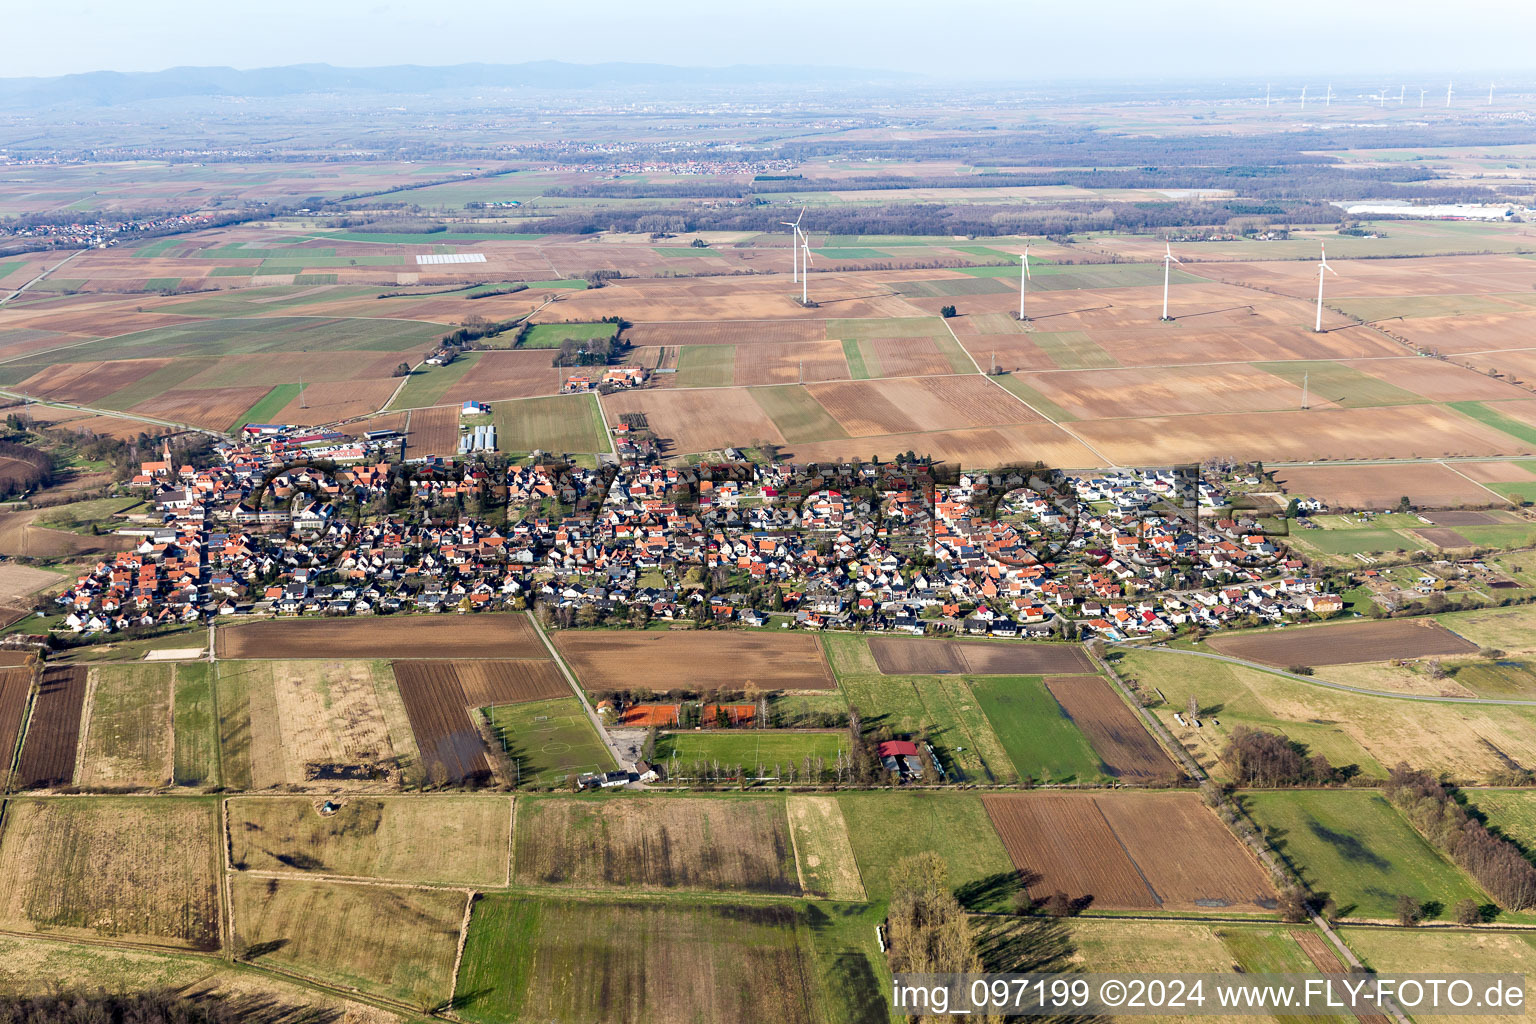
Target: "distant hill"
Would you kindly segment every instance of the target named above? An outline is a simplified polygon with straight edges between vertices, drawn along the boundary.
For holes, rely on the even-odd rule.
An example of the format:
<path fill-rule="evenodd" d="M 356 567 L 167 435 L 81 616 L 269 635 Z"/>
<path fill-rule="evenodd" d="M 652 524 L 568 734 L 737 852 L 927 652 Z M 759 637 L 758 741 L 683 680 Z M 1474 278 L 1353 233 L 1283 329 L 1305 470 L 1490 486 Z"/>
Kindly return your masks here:
<path fill-rule="evenodd" d="M 760 84 L 820 86 L 907 81 L 920 77 L 891 71 L 870 71 L 847 68 L 736 65 L 730 67 L 700 68 L 640 63 L 606 63 L 586 65 L 554 61 L 540 61 L 509 65 L 475 63 L 438 67 L 410 65 L 345 69 L 321 63 L 243 70 L 226 67 L 181 67 L 153 72 L 95 72 L 54 77 L 0 78 L 0 107 L 48 107 L 78 105 L 110 105 L 169 99 L 220 97 L 284 97 L 317 94 L 424 94 L 488 88 L 547 90 L 629 87 L 727 87 Z"/>

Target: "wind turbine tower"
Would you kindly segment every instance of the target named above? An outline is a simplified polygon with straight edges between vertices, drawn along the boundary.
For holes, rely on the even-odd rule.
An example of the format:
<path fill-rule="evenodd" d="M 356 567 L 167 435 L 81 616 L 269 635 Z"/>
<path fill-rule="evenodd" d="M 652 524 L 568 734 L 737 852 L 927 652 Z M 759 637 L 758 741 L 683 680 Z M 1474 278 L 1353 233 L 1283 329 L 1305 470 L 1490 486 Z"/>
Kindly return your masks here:
<path fill-rule="evenodd" d="M 1327 86 L 1325 96 L 1325 107 L 1331 107 L 1331 96 L 1332 98 L 1331 82 Z"/>
<path fill-rule="evenodd" d="M 1421 87 L 1420 92 L 1420 103 L 1419 105 L 1420 109 L 1423 109 L 1425 104 L 1425 97 L 1427 90 Z"/>
<path fill-rule="evenodd" d="M 1306 99 L 1306 86 L 1304 85 L 1301 90 L 1300 103 L 1300 109 L 1304 112 Z"/>
<path fill-rule="evenodd" d="M 1022 258 L 1020 286 L 1020 301 L 1018 318 L 1020 322 L 1028 321 L 1025 310 L 1025 299 L 1027 282 L 1031 277 L 1029 267 L 1029 246 L 1026 244 Z"/>
<path fill-rule="evenodd" d="M 792 270 L 794 283 L 800 281 L 800 265 L 798 261 L 798 251 L 801 231 L 798 226 L 807 208 L 803 207 L 795 222 L 780 222 L 784 226 L 790 226 L 792 230 Z"/>
<path fill-rule="evenodd" d="M 1400 85 L 1399 107 L 1401 107 L 1404 101 L 1406 89 L 1406 85 Z"/>
<path fill-rule="evenodd" d="M 1265 108 L 1266 110 L 1270 108 L 1270 100 L 1271 86 L 1267 82 L 1266 87 Z"/>
<path fill-rule="evenodd" d="M 1321 321 L 1322 317 L 1323 284 L 1325 271 L 1337 276 L 1336 272 L 1326 261 L 1325 245 L 1320 244 L 1320 254 L 1318 294 L 1315 327 L 1315 333 L 1322 333 Z"/>
<path fill-rule="evenodd" d="M 1488 105 L 1492 105 L 1493 101 L 1494 87 L 1494 83 L 1491 82 L 1489 88 Z"/>
<path fill-rule="evenodd" d="M 1174 319 L 1170 317 L 1168 310 L 1169 284 L 1172 264 L 1182 262 L 1171 255 L 1171 247 L 1170 243 L 1165 243 L 1165 274 L 1162 321 L 1170 322 Z"/>
<path fill-rule="evenodd" d="M 1446 108 L 1450 108 L 1451 104 L 1451 100 L 1453 92 L 1452 87 L 1453 82 L 1448 82 L 1446 98 Z"/>
<path fill-rule="evenodd" d="M 808 306 L 808 287 L 809 267 L 812 261 L 807 239 L 802 231 L 801 236 L 802 255 L 804 271 L 801 277 L 802 291 L 802 306 Z"/>

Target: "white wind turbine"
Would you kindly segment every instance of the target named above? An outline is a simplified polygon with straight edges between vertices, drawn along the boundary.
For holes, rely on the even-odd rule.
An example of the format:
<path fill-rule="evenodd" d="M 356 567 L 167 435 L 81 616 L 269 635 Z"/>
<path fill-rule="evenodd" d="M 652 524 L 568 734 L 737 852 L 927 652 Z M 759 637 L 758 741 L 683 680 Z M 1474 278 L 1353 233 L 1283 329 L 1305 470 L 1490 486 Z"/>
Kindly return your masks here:
<path fill-rule="evenodd" d="M 1322 333 L 1321 321 L 1322 317 L 1322 309 L 1324 272 L 1331 273 L 1337 276 L 1336 272 L 1326 261 L 1325 245 L 1320 244 L 1320 255 L 1318 293 L 1315 328 L 1315 333 Z"/>
<path fill-rule="evenodd" d="M 1446 106 L 1448 109 L 1451 105 L 1451 100 L 1453 92 L 1452 89 L 1452 82 L 1448 82 L 1446 98 Z"/>
<path fill-rule="evenodd" d="M 1306 86 L 1304 85 L 1301 90 L 1300 103 L 1300 109 L 1304 112 L 1306 99 Z"/>
<path fill-rule="evenodd" d="M 803 207 L 795 222 L 780 222 L 784 226 L 790 226 L 792 230 L 792 244 L 791 249 L 792 253 L 793 281 L 798 282 L 800 278 L 800 268 L 797 251 L 801 233 L 798 226 L 807 208 Z"/>
<path fill-rule="evenodd" d="M 1494 96 L 1494 83 L 1490 82 L 1488 101 L 1488 105 L 1492 105 Z"/>
<path fill-rule="evenodd" d="M 1423 109 L 1425 104 L 1425 96 L 1428 91 L 1424 88 L 1420 88 L 1420 103 L 1419 105 L 1420 109 Z"/>
<path fill-rule="evenodd" d="M 1331 107 L 1331 102 L 1332 94 L 1331 83 L 1328 83 L 1325 95 L 1325 107 Z"/>
<path fill-rule="evenodd" d="M 1025 312 L 1025 305 L 1026 283 L 1031 277 L 1029 267 L 1029 246 L 1026 245 L 1023 252 L 1020 285 L 1020 301 L 1018 318 L 1021 323 L 1028 319 Z"/>
<path fill-rule="evenodd" d="M 1400 86 L 1399 106 L 1401 107 L 1403 104 L 1405 96 L 1406 88 L 1405 84 Z"/>
<path fill-rule="evenodd" d="M 1169 284 L 1171 273 L 1171 265 L 1176 262 L 1182 265 L 1181 261 L 1171 255 L 1171 244 L 1165 242 L 1165 274 L 1162 321 L 1171 322 L 1173 318 L 1169 317 L 1168 308 Z"/>
<path fill-rule="evenodd" d="M 1269 109 L 1270 105 L 1270 95 L 1271 87 L 1267 82 L 1266 86 L 1265 109 Z"/>

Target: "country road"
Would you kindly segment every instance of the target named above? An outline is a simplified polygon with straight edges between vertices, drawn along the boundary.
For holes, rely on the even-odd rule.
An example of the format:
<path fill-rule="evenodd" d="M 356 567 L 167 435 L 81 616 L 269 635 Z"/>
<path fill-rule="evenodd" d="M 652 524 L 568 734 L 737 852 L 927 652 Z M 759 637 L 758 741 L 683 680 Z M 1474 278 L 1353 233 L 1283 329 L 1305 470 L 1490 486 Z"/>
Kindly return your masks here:
<path fill-rule="evenodd" d="M 1143 646 L 1121 642 L 1108 644 L 1110 647 L 1127 650 L 1152 651 L 1212 659 L 1284 677 L 1299 682 L 1324 688 L 1366 696 L 1435 703 L 1452 703 L 1482 705 L 1536 707 L 1536 700 L 1425 695 L 1367 689 L 1328 681 L 1225 655 L 1177 648 L 1154 646 Z"/>

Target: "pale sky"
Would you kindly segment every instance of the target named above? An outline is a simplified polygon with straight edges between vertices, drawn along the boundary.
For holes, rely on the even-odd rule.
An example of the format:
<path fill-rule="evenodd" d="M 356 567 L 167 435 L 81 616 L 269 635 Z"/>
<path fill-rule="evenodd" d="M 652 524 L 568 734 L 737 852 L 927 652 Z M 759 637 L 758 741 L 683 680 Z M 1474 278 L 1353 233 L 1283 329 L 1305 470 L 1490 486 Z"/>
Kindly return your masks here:
<path fill-rule="evenodd" d="M 720 0 L 578 0 L 561 4 L 543 0 L 255 0 L 50 0 L 7 3 L 0 77 L 43 76 L 95 70 L 146 71 L 181 65 L 224 65 L 245 68 L 316 62 L 345 66 L 401 64 L 514 63 L 542 58 L 574 62 L 629 61 L 697 66 L 800 64 L 911 70 L 943 77 L 1000 80 L 1317 76 L 1502 71 L 1536 79 L 1536 2 L 1521 0 L 1100 0 L 1088 3 L 1032 0 L 774 0 L 751 4 Z"/>

